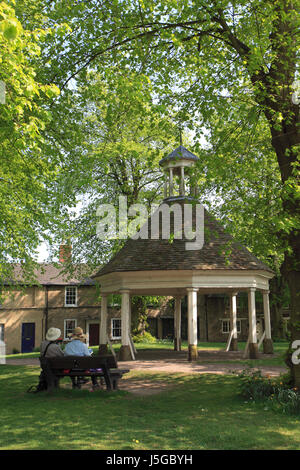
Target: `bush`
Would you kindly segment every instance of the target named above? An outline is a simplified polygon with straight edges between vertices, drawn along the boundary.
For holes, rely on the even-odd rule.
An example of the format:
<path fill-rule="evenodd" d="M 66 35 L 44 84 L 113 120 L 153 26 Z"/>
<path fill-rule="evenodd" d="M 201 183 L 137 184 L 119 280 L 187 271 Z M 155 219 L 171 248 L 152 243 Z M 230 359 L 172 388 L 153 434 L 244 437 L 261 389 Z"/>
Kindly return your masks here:
<path fill-rule="evenodd" d="M 145 333 L 141 335 L 141 334 L 134 335 L 133 338 L 132 337 L 134 343 L 156 343 L 156 341 L 157 341 L 155 337 L 150 334 L 152 333 L 147 332 L 143 332 Z"/>
<path fill-rule="evenodd" d="M 282 410 L 284 413 L 291 414 L 300 414 L 300 393 L 295 389 L 281 389 L 283 390 L 279 390 L 277 395 L 275 398 L 279 406 Z"/>
<path fill-rule="evenodd" d="M 257 400 L 267 398 L 275 393 L 277 387 L 276 382 L 272 381 L 268 378 L 263 377 L 260 370 L 253 370 L 245 370 L 239 375 L 241 379 L 241 384 L 240 388 L 243 398 Z"/>
<path fill-rule="evenodd" d="M 278 409 L 285 413 L 292 414 L 300 414 L 300 394 L 297 388 L 291 388 L 289 375 L 283 376 L 279 378 L 273 378 L 262 376 L 261 370 L 250 370 L 243 370 L 239 375 L 241 380 L 240 391 L 243 398 L 255 401 L 266 401 L 276 409 Z"/>

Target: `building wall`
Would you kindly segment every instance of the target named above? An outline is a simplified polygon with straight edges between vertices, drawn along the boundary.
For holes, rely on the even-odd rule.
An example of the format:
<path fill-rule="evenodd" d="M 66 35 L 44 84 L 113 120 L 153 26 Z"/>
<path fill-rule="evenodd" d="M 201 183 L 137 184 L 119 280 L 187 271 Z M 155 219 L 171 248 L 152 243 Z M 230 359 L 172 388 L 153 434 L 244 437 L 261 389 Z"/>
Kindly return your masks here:
<path fill-rule="evenodd" d="M 35 323 L 35 334 L 33 348 L 38 347 L 42 341 L 44 320 L 44 309 L 36 308 L 31 308 L 25 309 L 21 308 L 0 310 L 0 325 L 4 325 L 4 339 L 6 347 L 6 353 L 11 354 L 14 352 L 22 352 L 22 325 L 26 323 Z"/>
<path fill-rule="evenodd" d="M 52 326 L 57 327 L 64 331 L 64 319 L 76 319 L 77 326 L 81 326 L 85 331 L 89 321 L 99 321 L 100 317 L 100 304 L 95 286 L 84 286 L 78 287 L 77 303 L 77 307 L 65 307 L 65 286 L 35 287 L 28 287 L 21 290 L 13 289 L 6 293 L 2 302 L 0 310 L 0 326 L 4 332 L 4 339 L 6 347 L 6 353 L 11 354 L 16 351 L 22 352 L 22 330 L 23 324 L 30 323 L 34 323 L 34 339 L 32 345 L 32 349 L 39 348 L 41 341 L 45 338 L 46 329 Z"/>
<path fill-rule="evenodd" d="M 75 325 L 81 327 L 88 335 L 91 325 L 100 324 L 101 309 L 95 286 L 78 286 L 77 307 L 65 306 L 65 286 L 50 286 L 48 287 L 30 287 L 20 291 L 12 290 L 2 303 L 0 310 L 0 327 L 4 324 L 4 337 L 7 354 L 11 354 L 14 349 L 22 353 L 22 324 L 27 323 L 35 323 L 35 335 L 33 348 L 37 348 L 45 337 L 46 329 L 50 327 L 58 327 L 64 334 L 65 320 L 75 320 Z M 198 295 L 198 341 L 226 342 L 228 338 L 228 333 L 222 331 L 222 321 L 230 320 L 229 309 L 229 300 L 226 296 Z M 148 320 L 151 333 L 158 338 L 164 338 L 164 331 L 169 338 L 174 334 L 172 319 L 159 316 Z M 241 320 L 241 333 L 238 333 L 238 340 L 246 342 L 248 335 L 248 313 L 244 302 L 240 302 L 238 297 L 238 313 L 237 318 Z M 111 331 L 112 319 L 121 317 L 120 306 L 108 306 L 107 331 L 111 339 Z M 182 339 L 187 339 L 187 313 L 183 307 L 182 312 Z M 258 320 L 263 316 L 258 304 L 257 314 Z"/>
<path fill-rule="evenodd" d="M 230 322 L 229 297 L 225 295 L 198 295 L 197 299 L 198 319 L 198 340 L 201 342 L 222 342 L 227 343 L 229 332 L 223 331 L 223 322 Z M 167 337 L 173 337 L 174 329 L 173 324 L 174 320 L 170 321 L 170 318 L 166 318 L 162 315 L 155 318 L 151 318 L 150 325 L 150 332 L 158 338 L 163 339 Z M 237 300 L 237 320 L 240 320 L 241 331 L 238 334 L 238 341 L 247 341 L 248 335 L 248 313 L 247 304 L 245 301 L 245 295 L 240 295 Z M 185 305 L 183 302 L 182 313 L 182 318 L 181 322 L 182 326 L 181 336 L 183 340 L 187 339 L 187 314 Z M 263 315 L 262 306 L 258 301 L 256 304 L 258 322 L 261 323 L 261 328 L 263 331 Z M 167 331 L 167 335 L 162 334 Z"/>

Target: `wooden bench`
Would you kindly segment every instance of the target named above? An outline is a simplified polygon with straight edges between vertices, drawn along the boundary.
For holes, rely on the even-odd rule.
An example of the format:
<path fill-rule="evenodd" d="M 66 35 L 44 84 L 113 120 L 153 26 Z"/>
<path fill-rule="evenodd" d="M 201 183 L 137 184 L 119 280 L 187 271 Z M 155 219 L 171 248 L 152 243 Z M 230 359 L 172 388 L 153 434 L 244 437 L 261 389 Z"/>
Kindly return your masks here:
<path fill-rule="evenodd" d="M 49 358 L 41 357 L 40 360 L 41 367 L 45 375 L 47 383 L 47 390 L 51 390 L 56 387 L 58 387 L 59 380 L 57 379 L 64 377 L 99 377 L 104 379 L 106 385 L 106 389 L 109 391 L 118 389 L 118 383 L 124 374 L 130 371 L 127 369 L 119 369 L 115 357 L 111 355 L 106 355 L 104 356 L 75 356 L 53 357 Z"/>

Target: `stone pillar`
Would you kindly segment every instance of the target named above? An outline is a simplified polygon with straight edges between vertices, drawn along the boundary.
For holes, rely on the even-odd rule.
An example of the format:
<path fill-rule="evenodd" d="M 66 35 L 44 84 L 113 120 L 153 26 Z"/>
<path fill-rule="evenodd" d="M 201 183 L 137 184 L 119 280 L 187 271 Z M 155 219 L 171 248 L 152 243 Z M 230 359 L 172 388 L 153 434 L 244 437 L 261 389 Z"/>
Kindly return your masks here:
<path fill-rule="evenodd" d="M 265 338 L 263 342 L 263 352 L 266 354 L 273 354 L 273 344 L 271 336 L 271 322 L 270 317 L 269 296 L 269 291 L 263 291 L 263 304 L 264 312 L 265 334 Z"/>
<path fill-rule="evenodd" d="M 177 351 L 181 351 L 181 297 L 176 295 L 175 300 L 174 323 L 174 350 Z"/>
<path fill-rule="evenodd" d="M 184 172 L 184 167 L 181 167 L 180 182 L 180 195 L 185 195 L 185 181 L 184 177 L 185 179 Z"/>
<path fill-rule="evenodd" d="M 107 345 L 107 295 L 103 294 L 101 298 L 101 305 L 100 326 L 100 333 L 99 350 L 99 354 L 107 354 L 108 350 Z"/>
<path fill-rule="evenodd" d="M 170 197 L 173 196 L 173 168 L 169 168 L 169 195 Z"/>
<path fill-rule="evenodd" d="M 198 359 L 197 342 L 197 290 L 199 289 L 193 288 L 187 288 L 188 296 L 188 361 L 194 361 Z"/>
<path fill-rule="evenodd" d="M 130 292 L 131 291 L 127 290 L 120 291 L 121 297 L 121 347 L 119 353 L 119 359 L 124 361 L 128 360 L 132 360 L 129 341 L 130 327 Z"/>
<path fill-rule="evenodd" d="M 233 333 L 233 334 L 230 346 L 230 351 L 238 351 L 238 346 L 237 325 L 237 293 L 235 292 L 230 294 L 230 328 Z"/>
<path fill-rule="evenodd" d="M 256 319 L 255 296 L 255 288 L 250 288 L 249 292 L 248 293 L 248 304 L 249 326 L 249 358 L 252 359 L 257 359 L 258 357 L 257 331 L 256 328 Z"/>
<path fill-rule="evenodd" d="M 166 199 L 168 196 L 168 177 L 166 172 L 165 171 L 164 178 L 165 178 L 164 181 L 164 198 Z"/>

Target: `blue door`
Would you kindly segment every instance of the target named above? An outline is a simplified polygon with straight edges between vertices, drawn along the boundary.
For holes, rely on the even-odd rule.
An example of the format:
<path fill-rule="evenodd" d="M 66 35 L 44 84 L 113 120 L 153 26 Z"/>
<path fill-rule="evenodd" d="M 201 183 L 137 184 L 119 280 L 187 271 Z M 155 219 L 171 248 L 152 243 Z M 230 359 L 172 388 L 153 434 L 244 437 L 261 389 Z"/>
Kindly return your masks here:
<path fill-rule="evenodd" d="M 35 323 L 22 323 L 22 351 L 20 352 L 25 353 L 32 352 L 35 346 Z"/>

